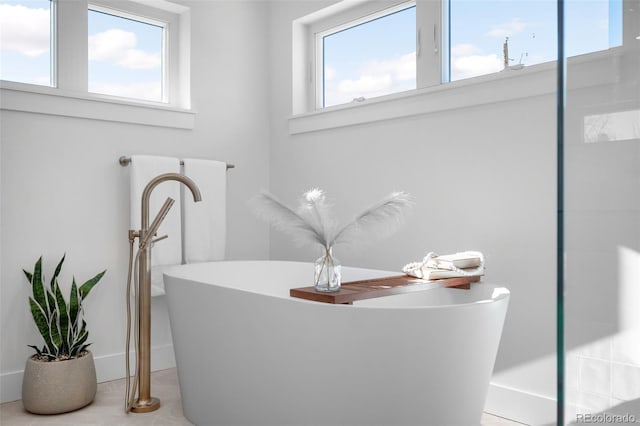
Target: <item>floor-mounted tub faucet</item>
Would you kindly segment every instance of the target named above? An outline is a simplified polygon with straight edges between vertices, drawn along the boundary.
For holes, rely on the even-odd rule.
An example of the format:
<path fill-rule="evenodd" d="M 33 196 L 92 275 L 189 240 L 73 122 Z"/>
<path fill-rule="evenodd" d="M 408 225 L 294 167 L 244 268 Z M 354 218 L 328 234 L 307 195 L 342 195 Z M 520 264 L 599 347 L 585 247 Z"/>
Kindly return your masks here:
<path fill-rule="evenodd" d="M 172 198 L 167 199 L 150 226 L 149 223 L 149 202 L 152 191 L 160 183 L 171 180 L 180 182 L 188 187 L 192 193 L 195 202 L 201 201 L 201 194 L 198 187 L 189 177 L 176 173 L 166 173 L 153 178 L 146 186 L 142 194 L 141 217 L 141 229 L 137 232 L 130 231 L 130 239 L 138 237 L 140 242 L 138 253 L 138 297 L 136 309 L 138 310 L 138 322 L 133 326 L 137 328 L 137 349 L 136 382 L 134 382 L 134 396 L 137 389 L 138 399 L 130 402 L 127 394 L 126 410 L 138 413 L 152 412 L 160 407 L 160 399 L 151 397 L 150 382 L 151 316 L 151 243 L 165 237 L 152 240 L 160 225 L 174 202 Z M 127 386 L 127 393 L 129 392 L 129 386 Z M 128 360 L 128 349 L 126 355 Z"/>

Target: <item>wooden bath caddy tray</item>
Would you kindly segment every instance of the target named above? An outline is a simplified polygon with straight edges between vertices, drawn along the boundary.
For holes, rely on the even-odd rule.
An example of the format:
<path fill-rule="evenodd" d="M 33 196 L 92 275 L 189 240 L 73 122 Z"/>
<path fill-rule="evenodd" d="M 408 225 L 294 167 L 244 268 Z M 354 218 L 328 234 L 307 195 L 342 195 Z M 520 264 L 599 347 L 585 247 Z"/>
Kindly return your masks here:
<path fill-rule="evenodd" d="M 336 304 L 351 304 L 355 301 L 392 295 L 408 293 L 432 288 L 432 284 L 442 284 L 443 287 L 450 287 L 464 289 L 470 289 L 470 283 L 480 281 L 481 275 L 441 279 L 432 281 L 428 281 L 405 275 L 394 276 L 365 280 L 346 282 L 342 283 L 339 291 L 335 292 L 318 292 L 312 287 L 306 287 L 290 289 L 290 296 L 320 302 Z"/>

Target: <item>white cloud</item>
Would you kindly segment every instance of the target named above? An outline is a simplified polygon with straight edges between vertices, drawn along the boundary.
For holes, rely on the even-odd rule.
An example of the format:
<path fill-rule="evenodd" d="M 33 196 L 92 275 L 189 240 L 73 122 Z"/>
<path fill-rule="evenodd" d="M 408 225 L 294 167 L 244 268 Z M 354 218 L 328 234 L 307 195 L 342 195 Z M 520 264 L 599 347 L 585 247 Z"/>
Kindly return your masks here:
<path fill-rule="evenodd" d="M 161 101 L 161 83 L 158 81 L 147 81 L 149 82 L 132 83 L 128 84 L 104 82 L 92 82 L 89 88 L 89 92 L 116 96 L 139 99 L 157 101 Z"/>
<path fill-rule="evenodd" d="M 358 71 L 356 78 L 335 80 L 335 72 L 333 68 L 331 76 L 333 80 L 325 78 L 328 83 L 325 88 L 325 99 L 327 106 L 350 102 L 359 97 L 371 98 L 415 88 L 416 70 L 416 59 L 415 51 L 392 59 L 381 61 L 371 61 L 364 64 Z"/>
<path fill-rule="evenodd" d="M 325 81 L 329 81 L 334 79 L 336 75 L 336 72 L 334 68 L 329 66 L 325 66 L 324 71 L 324 77 Z"/>
<path fill-rule="evenodd" d="M 491 54 L 487 55 L 473 55 L 456 57 L 452 57 L 451 64 L 451 76 L 452 80 L 456 80 L 466 78 L 493 73 L 500 71 L 503 67 L 502 60 L 495 54 Z"/>
<path fill-rule="evenodd" d="M 389 88 L 392 84 L 392 77 L 388 74 L 384 74 L 382 75 L 364 75 L 356 80 L 342 80 L 338 85 L 338 92 L 345 94 L 351 94 L 361 96 L 373 92 L 383 91 Z"/>
<path fill-rule="evenodd" d="M 416 52 L 412 52 L 393 59 L 382 61 L 372 61 L 365 64 L 361 71 L 362 75 L 376 76 L 389 75 L 395 80 L 415 80 L 416 76 Z"/>
<path fill-rule="evenodd" d="M 487 35 L 494 37 L 505 37 L 510 36 L 516 33 L 522 32 L 528 25 L 528 23 L 521 21 L 520 18 L 514 18 L 509 22 L 495 25 L 491 26 L 490 30 L 488 31 Z"/>
<path fill-rule="evenodd" d="M 20 5 L 0 4 L 0 45 L 2 49 L 12 50 L 17 51 L 25 55 L 33 57 L 46 53 L 49 49 L 50 39 L 50 17 L 49 10 L 45 9 L 35 9 Z"/>
<path fill-rule="evenodd" d="M 472 44 L 463 43 L 456 45 L 451 48 L 451 55 L 455 57 L 456 56 L 466 56 L 482 52 L 480 49 Z"/>
<path fill-rule="evenodd" d="M 461 79 L 498 72 L 503 69 L 503 61 L 495 54 L 483 54 L 482 49 L 475 45 L 466 43 L 456 45 L 451 47 L 451 79 L 455 81 Z"/>
<path fill-rule="evenodd" d="M 412 52 L 408 54 L 401 56 L 395 65 L 395 75 L 397 80 L 416 80 L 416 52 Z"/>
<path fill-rule="evenodd" d="M 118 29 L 109 29 L 109 30 L 90 36 L 88 41 L 89 49 L 89 60 L 113 62 L 123 67 L 131 69 L 151 69 L 160 67 L 161 63 L 161 57 L 160 53 L 156 53 L 146 52 L 136 48 L 137 44 L 137 37 L 134 33 Z"/>

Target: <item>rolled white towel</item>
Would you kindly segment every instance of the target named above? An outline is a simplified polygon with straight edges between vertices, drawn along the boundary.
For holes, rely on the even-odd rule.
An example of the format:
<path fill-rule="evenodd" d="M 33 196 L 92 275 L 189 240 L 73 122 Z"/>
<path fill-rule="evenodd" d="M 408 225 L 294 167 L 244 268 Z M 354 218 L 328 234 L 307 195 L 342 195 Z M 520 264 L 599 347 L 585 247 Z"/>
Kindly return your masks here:
<path fill-rule="evenodd" d="M 406 265 L 401 269 L 406 274 L 423 279 L 437 279 L 470 276 L 484 275 L 484 256 L 481 252 L 475 251 L 465 251 L 447 255 L 439 256 L 432 252 L 428 253 L 421 262 L 413 262 Z"/>

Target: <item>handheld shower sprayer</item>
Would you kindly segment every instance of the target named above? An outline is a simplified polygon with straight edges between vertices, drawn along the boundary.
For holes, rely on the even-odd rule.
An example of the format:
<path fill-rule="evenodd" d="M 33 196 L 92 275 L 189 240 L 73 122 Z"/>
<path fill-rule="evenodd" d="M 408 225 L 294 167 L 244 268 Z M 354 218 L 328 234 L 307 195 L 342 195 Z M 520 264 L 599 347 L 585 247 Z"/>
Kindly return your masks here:
<path fill-rule="evenodd" d="M 160 183 L 170 180 L 179 182 L 189 187 L 195 202 L 201 201 L 201 195 L 197 186 L 189 177 L 176 173 L 166 173 L 156 177 L 147 184 L 142 194 L 142 209 L 141 227 L 139 231 L 129 230 L 130 253 L 129 262 L 129 274 L 127 284 L 127 325 L 126 348 L 126 381 L 125 412 L 145 413 L 157 410 L 160 406 L 159 399 L 151 397 L 150 384 L 151 321 L 151 250 L 153 243 L 167 237 L 163 236 L 153 239 L 175 200 L 168 197 L 151 224 L 149 226 L 149 204 L 151 192 Z M 129 350 L 131 326 L 131 279 L 134 275 L 135 322 L 134 327 L 135 339 L 136 367 L 132 387 L 130 383 Z M 134 261 L 133 250 L 135 238 L 139 238 L 139 247 Z"/>
<path fill-rule="evenodd" d="M 152 239 L 157 233 L 158 229 L 160 225 L 167 215 L 170 209 L 175 202 L 175 200 L 170 197 L 168 197 L 161 208 L 151 224 L 148 230 L 143 237 L 140 242 L 140 248 L 145 248 L 148 246 L 149 242 L 153 242 L 167 237 L 160 237 L 159 239 L 153 240 Z"/>

